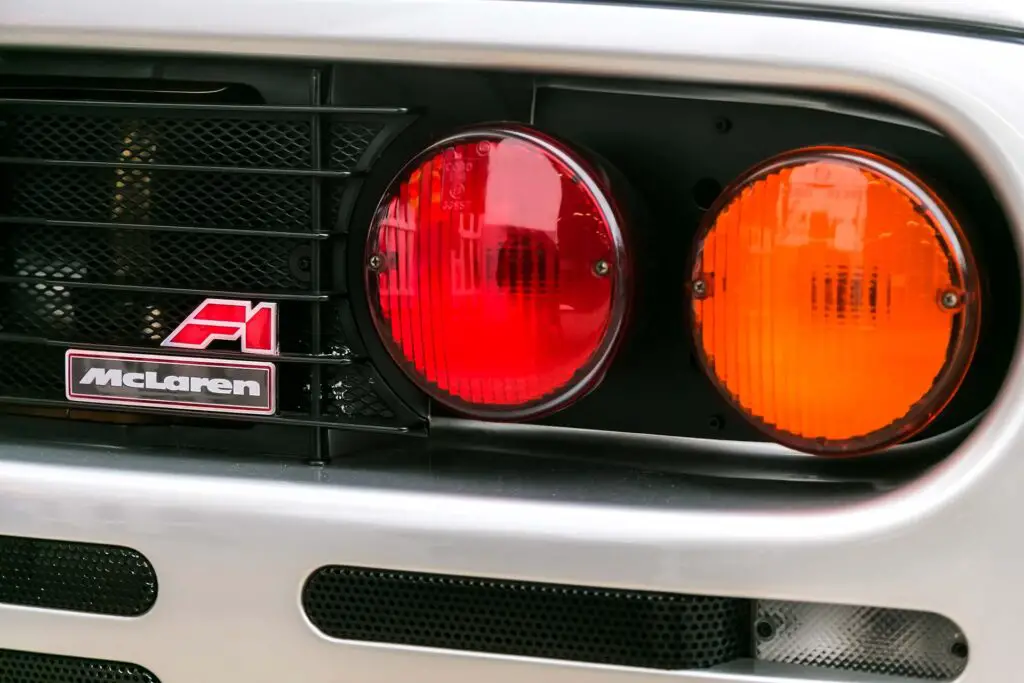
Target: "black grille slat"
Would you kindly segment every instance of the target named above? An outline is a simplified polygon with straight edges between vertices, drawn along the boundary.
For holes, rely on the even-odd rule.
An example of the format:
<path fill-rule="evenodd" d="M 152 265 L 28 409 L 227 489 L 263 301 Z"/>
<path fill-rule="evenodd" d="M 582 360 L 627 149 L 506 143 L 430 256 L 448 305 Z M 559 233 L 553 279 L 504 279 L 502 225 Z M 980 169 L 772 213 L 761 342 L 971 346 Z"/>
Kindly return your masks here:
<path fill-rule="evenodd" d="M 125 291 L 114 292 L 36 283 L 17 283 L 5 301 L 0 299 L 0 333 L 39 337 L 49 340 L 130 346 L 160 343 L 201 301 L 203 297 Z M 300 302 L 279 305 L 281 350 L 293 353 L 308 353 L 311 349 L 310 341 L 309 310 L 311 304 Z"/>
<path fill-rule="evenodd" d="M 326 70 L 309 69 L 306 87 L 311 85 L 308 105 L 254 104 L 260 97 L 245 85 L 186 92 L 127 90 L 125 101 L 74 100 L 63 87 L 57 100 L 0 98 L 0 346 L 6 361 L 0 372 L 0 403 L 103 409 L 65 401 L 63 382 L 63 351 L 75 347 L 105 351 L 175 354 L 159 344 L 206 297 L 277 302 L 279 314 L 278 415 L 215 416 L 219 419 L 401 431 L 423 423 L 383 385 L 364 354 L 354 353 L 351 329 L 343 333 L 336 320 L 345 305 L 340 255 L 347 228 L 340 213 L 341 197 L 360 188 L 347 178 L 368 172 L 383 143 L 409 122 L 409 111 L 400 107 L 345 107 L 328 105 Z M 216 342 L 201 355 L 245 359 L 236 342 Z M 324 431 L 317 429 L 312 442 L 319 454 L 327 443 Z M 116 95 L 119 85 L 108 88 L 82 93 Z M 160 408 L 123 408 L 160 414 Z"/>
<path fill-rule="evenodd" d="M 160 683 L 158 678 L 151 672 L 142 666 L 123 662 L 72 657 L 4 649 L 0 649 L 0 682 L 7 683 Z"/>
<path fill-rule="evenodd" d="M 309 119 L 225 118 L 199 117 L 183 118 L 157 117 L 139 114 L 122 116 L 68 114 L 56 113 L 22 113 L 9 118 L 5 140 L 6 154 L 15 157 L 79 161 L 131 161 L 144 163 L 298 169 L 311 168 Z"/>
<path fill-rule="evenodd" d="M 310 184 L 306 178 L 282 175 L 265 176 L 200 173 L 149 169 L 141 165 L 137 168 L 95 168 L 64 166 L 8 166 L 4 172 L 7 195 L 2 211 L 5 216 L 107 223 L 123 222 L 257 230 L 312 231 Z"/>
<path fill-rule="evenodd" d="M 181 226 L 147 223 L 133 223 L 125 221 L 112 222 L 67 220 L 31 217 L 0 216 L 0 225 L 16 224 L 26 226 L 40 226 L 70 228 L 79 227 L 147 231 L 182 232 L 193 234 L 250 235 L 269 237 L 280 237 L 296 240 L 311 240 L 326 239 L 330 237 L 330 233 L 294 232 L 286 232 L 271 230 L 255 230 L 215 227 Z"/>
<path fill-rule="evenodd" d="M 176 326 L 175 321 L 184 319 L 200 302 L 196 297 L 148 296 L 140 294 L 116 295 L 100 290 L 79 289 L 19 282 L 10 292 L 7 300 L 0 309 L 0 332 L 65 341 L 104 342 L 112 344 L 138 344 L 160 342 Z"/>
<path fill-rule="evenodd" d="M 68 107 L 79 108 L 85 111 L 97 109 L 134 111 L 145 110 L 181 113 L 188 112 L 262 114 L 316 114 L 336 116 L 362 120 L 369 116 L 394 117 L 408 115 L 411 111 L 408 107 L 392 106 L 357 106 L 274 104 L 250 104 L 237 102 L 183 101 L 147 101 L 91 99 L 36 98 L 18 97 L 0 97 L 0 107 L 18 110 L 25 107 L 37 111 L 63 110 Z"/>
<path fill-rule="evenodd" d="M 281 400 L 287 401 L 294 397 L 303 411 L 308 411 L 312 418 L 318 420 L 322 418 L 322 407 L 319 398 L 323 391 L 323 368 L 318 365 L 311 368 L 308 385 L 297 385 L 294 391 L 289 391 L 287 384 L 281 387 Z M 310 259 L 314 292 L 321 293 L 324 281 L 324 270 L 331 271 L 325 263 L 321 243 L 312 244 Z M 314 170 L 323 170 L 323 123 L 320 117 L 312 116 L 312 142 L 311 147 Z M 310 461 L 316 463 L 326 462 L 330 457 L 328 441 L 324 430 L 318 429 L 310 434 Z M 312 178 L 312 209 L 315 224 L 321 225 L 325 192 L 321 178 Z M 323 311 L 318 307 L 313 312 L 311 322 L 313 351 L 318 356 L 321 352 Z M 322 73 L 316 72 L 311 81 L 311 96 L 313 103 L 319 105 L 324 98 Z"/>
<path fill-rule="evenodd" d="M 68 228 L 9 225 L 4 228 L 7 232 L 7 253 L 0 256 L 0 274 L 13 277 L 163 287 L 188 287 L 214 290 L 285 291 L 289 290 L 304 291 L 310 288 L 309 255 L 308 243 L 283 238 L 90 228 Z"/>
<path fill-rule="evenodd" d="M 744 656 L 747 637 L 744 629 L 749 625 L 749 603 L 738 599 L 557 585 L 336 566 L 321 567 L 308 580 L 302 592 L 302 604 L 312 624 L 328 636 L 348 640 L 367 641 L 672 670 L 707 668 Z"/>
<path fill-rule="evenodd" d="M 0 603 L 117 616 L 138 616 L 148 611 L 155 603 L 157 591 L 156 575 L 150 562 L 135 550 L 122 547 L 0 535 Z"/>

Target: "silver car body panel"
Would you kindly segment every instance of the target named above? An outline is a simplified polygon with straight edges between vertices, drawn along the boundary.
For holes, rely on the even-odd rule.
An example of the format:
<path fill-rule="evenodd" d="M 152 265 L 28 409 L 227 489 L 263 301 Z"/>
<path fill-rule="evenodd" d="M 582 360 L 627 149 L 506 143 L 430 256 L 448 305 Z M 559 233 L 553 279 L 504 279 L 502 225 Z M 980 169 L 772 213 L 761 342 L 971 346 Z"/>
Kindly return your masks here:
<path fill-rule="evenodd" d="M 653 492 L 625 476 L 614 485 L 573 477 L 536 487 L 528 474 L 488 478 L 486 462 L 478 464 L 475 477 L 364 460 L 329 469 L 142 456 L 117 449 L 9 443 L 0 448 L 0 533 L 128 545 L 150 557 L 160 577 L 159 599 L 153 611 L 136 620 L 0 606 L 0 647 L 126 660 L 149 667 L 166 683 L 365 683 L 511 683 L 761 681 L 757 670 L 675 673 L 333 641 L 315 634 L 298 607 L 301 583 L 315 567 L 332 563 L 618 587 L 910 608 L 940 612 L 964 627 L 972 655 L 962 683 L 1015 680 L 1024 581 L 1024 371 L 1019 354 L 996 404 L 973 434 L 947 461 L 908 486 L 864 500 L 827 500 L 791 509 L 730 497 L 686 495 L 670 486 Z M 0 44 L 314 57 L 525 69 L 571 74 L 644 77 L 708 84 L 807 89 L 869 97 L 902 107 L 952 135 L 976 159 L 1006 208 L 1019 250 L 1024 241 L 1024 45 L 964 35 L 815 19 L 652 7 L 480 0 L 163 0 L 131 6 L 111 0 L 33 0 L 0 6 Z M 902 4 L 1024 24 L 1024 11 L 1008 3 L 923 1 Z"/>
<path fill-rule="evenodd" d="M 960 29 L 1002 30 L 1008 34 L 1024 32 L 1024 5 L 1014 0 L 984 0 L 976 2 L 972 0 L 673 0 L 680 5 L 706 6 L 721 9 L 805 12 L 809 14 L 831 14 L 857 16 L 866 19 L 891 19 L 932 22 L 938 25 L 959 25 Z"/>

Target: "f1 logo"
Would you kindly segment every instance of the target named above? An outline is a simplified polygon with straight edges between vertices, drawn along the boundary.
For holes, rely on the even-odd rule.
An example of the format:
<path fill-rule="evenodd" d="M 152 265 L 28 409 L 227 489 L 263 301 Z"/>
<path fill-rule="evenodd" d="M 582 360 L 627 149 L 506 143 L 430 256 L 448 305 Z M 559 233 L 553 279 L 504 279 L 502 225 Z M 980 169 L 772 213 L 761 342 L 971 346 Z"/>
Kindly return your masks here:
<path fill-rule="evenodd" d="M 278 351 L 277 326 L 277 304 L 264 302 L 254 304 L 248 301 L 208 298 L 201 303 L 175 330 L 162 341 L 161 346 L 194 349 L 205 349 L 214 340 L 241 341 L 241 352 L 266 355 L 276 355 Z"/>

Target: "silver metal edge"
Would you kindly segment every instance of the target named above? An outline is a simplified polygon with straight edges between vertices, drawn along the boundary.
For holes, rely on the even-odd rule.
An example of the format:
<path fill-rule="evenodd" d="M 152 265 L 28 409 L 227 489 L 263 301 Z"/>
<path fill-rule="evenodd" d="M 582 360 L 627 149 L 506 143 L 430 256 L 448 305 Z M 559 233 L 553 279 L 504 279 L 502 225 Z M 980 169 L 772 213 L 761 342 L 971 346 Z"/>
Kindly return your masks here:
<path fill-rule="evenodd" d="M 571 583 L 921 609 L 941 612 L 960 624 L 972 642 L 972 658 L 961 683 L 1007 680 L 1020 665 L 1015 655 L 1024 596 L 1018 585 L 1024 568 L 1020 484 L 1024 479 L 1024 369 L 1019 350 L 995 406 L 955 455 L 911 485 L 859 505 L 784 514 L 734 508 L 695 512 L 682 501 L 670 510 L 636 508 L 615 497 L 600 505 L 475 495 L 472 486 L 458 494 L 399 493 L 376 486 L 346 484 L 345 472 L 295 482 L 286 467 L 275 476 L 228 464 L 181 459 L 169 475 L 161 463 L 126 454 L 6 446 L 0 465 L 0 532 L 124 544 L 145 552 L 160 572 L 162 597 L 153 611 L 127 628 L 107 620 L 1 607 L 4 646 L 139 661 L 170 683 L 177 680 L 334 683 L 343 670 L 347 680 L 518 683 L 531 676 L 549 683 L 643 683 L 650 680 L 786 682 L 797 679 L 704 672 L 653 672 L 320 641 L 301 625 L 297 589 L 311 568 L 329 562 Z M 886 101 L 928 121 L 960 143 L 979 164 L 1010 217 L 1019 257 L 1024 234 L 1024 112 L 1018 76 L 1024 48 L 1010 43 L 874 26 L 703 11 L 493 0 L 184 0 L 147 4 L 129 13 L 112 0 L 36 0 L 0 8 L 0 42 L 20 45 L 349 59 L 487 67 L 839 92 Z M 202 605 L 209 620 L 195 620 L 196 605 Z M 281 586 L 291 584 L 295 593 L 282 597 Z"/>

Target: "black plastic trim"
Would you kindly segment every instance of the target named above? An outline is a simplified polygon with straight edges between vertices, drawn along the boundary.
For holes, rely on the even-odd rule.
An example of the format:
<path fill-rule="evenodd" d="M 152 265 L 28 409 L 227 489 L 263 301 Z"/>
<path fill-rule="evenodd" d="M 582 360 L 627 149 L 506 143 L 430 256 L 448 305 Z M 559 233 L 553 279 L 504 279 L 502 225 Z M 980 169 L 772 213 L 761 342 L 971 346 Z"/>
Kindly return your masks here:
<path fill-rule="evenodd" d="M 201 296 L 221 298 L 248 299 L 265 299 L 281 301 L 295 301 L 326 302 L 332 298 L 333 293 L 327 292 L 308 294 L 289 292 L 246 292 L 234 290 L 229 291 L 194 288 L 184 288 L 89 282 L 74 280 L 9 276 L 0 276 L 0 283 L 26 283 L 39 284 L 51 287 L 77 288 L 116 291 L 144 292 Z"/>
<path fill-rule="evenodd" d="M 181 102 L 140 102 L 109 100 L 73 100 L 18 98 L 0 98 L 0 106 L 26 106 L 83 107 L 94 108 L 164 110 L 208 111 L 269 113 L 339 114 L 365 116 L 407 115 L 412 111 L 405 107 L 365 107 L 343 106 L 302 106 L 268 105 L 212 104 Z"/>
<path fill-rule="evenodd" d="M 357 173 L 346 171 L 335 171 L 320 169 L 302 169 L 201 165 L 166 164 L 152 163 L 79 161 L 55 159 L 46 159 L 11 157 L 0 157 L 0 164 L 35 166 L 50 166 L 88 168 L 110 168 L 152 171 L 175 171 L 209 173 L 225 173 L 259 175 L 285 175 L 319 177 L 342 179 L 353 177 Z"/>
<path fill-rule="evenodd" d="M 331 237 L 330 233 L 316 232 L 278 231 L 225 228 L 128 223 L 96 222 L 9 216 L 0 216 L 0 224 L 35 225 L 53 227 L 107 228 L 117 230 L 133 230 L 167 232 L 181 232 L 195 234 L 212 234 L 259 237 L 266 238 L 288 238 L 304 240 L 323 240 Z"/>
<path fill-rule="evenodd" d="M 389 434 L 401 434 L 417 432 L 416 427 L 377 424 L 352 421 L 332 420 L 326 416 L 316 419 L 283 411 L 275 415 L 255 415 L 231 414 L 230 421 L 238 421 L 316 427 L 332 427 L 355 431 Z M 106 409 L 99 405 L 76 403 L 61 400 L 20 397 L 0 396 L 0 404 L 31 406 L 46 408 L 56 408 L 66 411 L 88 412 L 93 413 L 106 412 L 150 414 L 168 416 L 168 411 L 164 409 L 135 406 L 118 406 L 114 409 Z M 211 420 L 225 420 L 224 416 L 195 411 L 175 410 L 174 415 Z"/>
<path fill-rule="evenodd" d="M 130 353 L 194 356 L 198 353 L 204 357 L 243 360 L 253 360 L 253 354 L 236 351 L 213 349 L 204 349 L 199 352 L 194 349 L 183 349 L 162 346 L 158 348 L 143 346 L 108 344 L 54 340 L 41 337 L 0 332 L 0 342 L 25 343 L 64 348 L 71 346 L 78 349 L 113 352 Z M 355 355 L 343 358 L 330 354 L 280 353 L 271 357 L 274 363 L 294 363 L 338 365 L 348 365 L 363 360 Z"/>

